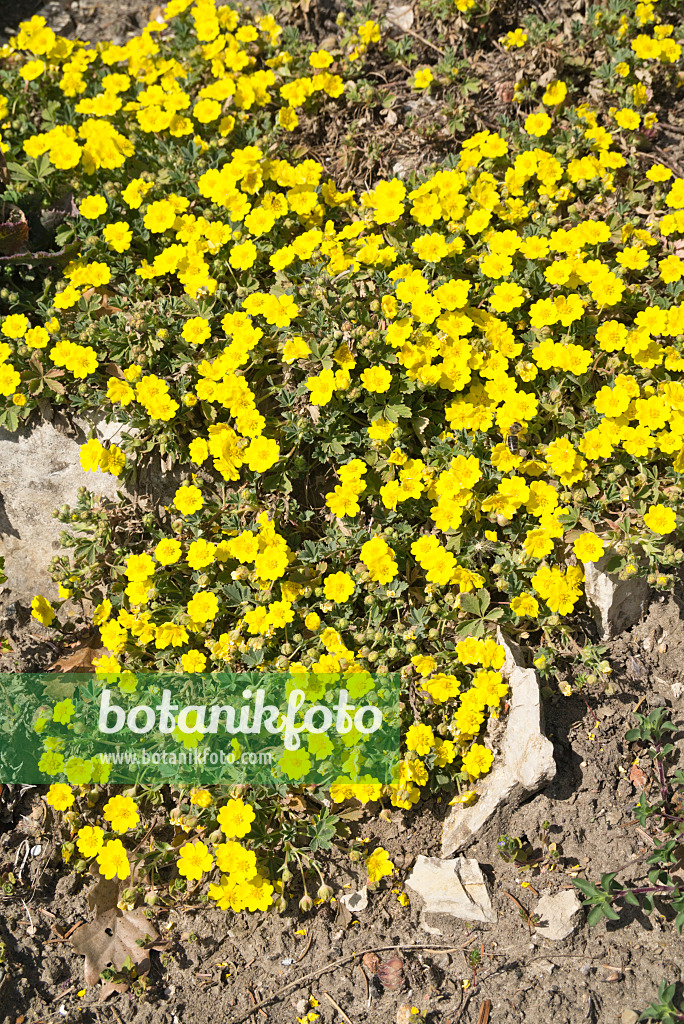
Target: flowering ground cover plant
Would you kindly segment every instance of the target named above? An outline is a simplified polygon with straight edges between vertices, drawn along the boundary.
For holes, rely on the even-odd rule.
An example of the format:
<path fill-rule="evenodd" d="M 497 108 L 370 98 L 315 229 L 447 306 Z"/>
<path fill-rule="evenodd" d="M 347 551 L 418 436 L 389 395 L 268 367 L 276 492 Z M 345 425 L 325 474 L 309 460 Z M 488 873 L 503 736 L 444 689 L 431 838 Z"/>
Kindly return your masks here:
<path fill-rule="evenodd" d="M 498 131 L 478 130 L 432 171 L 344 190 L 297 146 L 300 118 L 348 100 L 359 68 L 384 46 L 379 23 L 359 20 L 336 51 L 289 52 L 276 20 L 201 1 L 171 0 L 160 17 L 126 45 L 85 44 L 56 36 L 37 16 L 0 52 L 5 190 L 0 266 L 7 309 L 0 325 L 0 423 L 13 431 L 51 406 L 94 423 L 104 417 L 120 425 L 115 442 L 101 442 L 95 428 L 81 450 L 81 467 L 113 474 L 123 483 L 118 504 L 87 494 L 57 515 L 69 528 L 54 570 L 61 601 L 89 599 L 103 648 L 92 687 L 116 679 L 121 703 L 138 704 L 136 672 L 277 670 L 293 676 L 399 673 L 404 684 L 404 754 L 392 784 L 380 786 L 353 767 L 331 784 L 330 800 L 378 801 L 407 811 L 438 788 L 454 803 L 472 801 L 495 759 L 484 733 L 507 705 L 497 627 L 551 649 L 561 643 L 583 603 L 585 566 L 599 562 L 624 577 L 645 573 L 654 588 L 668 590 L 681 555 L 677 545 L 684 450 L 683 180 L 661 160 L 645 166 L 638 149 L 654 122 L 643 80 L 674 81 L 681 58 L 681 27 L 663 2 L 596 11 L 591 30 L 606 33 L 605 89 L 616 105 L 590 103 L 572 82 L 519 83 L 520 117 Z M 191 837 L 179 850 L 158 845 L 149 853 L 154 871 L 172 864 L 190 882 L 211 874 L 208 896 L 232 910 L 283 907 L 294 860 L 303 871 L 302 909 L 311 908 L 305 876 L 340 824 L 325 808 L 300 836 L 288 821 L 281 790 L 179 793 L 177 813 Z M 101 771 L 82 757 L 67 763 L 43 719 L 46 764 L 55 777 L 47 802 L 67 816 L 82 869 L 94 858 L 106 877 L 129 877 L 128 855 L 119 835 L 137 836 L 139 800 L 163 799 L 149 792 L 113 797 L 97 808 Z M 448 88 L 445 69 L 413 73 L 413 89 Z M 26 255 L 37 224 L 57 223 L 44 252 Z M 33 616 L 51 626 L 60 603 L 37 594 Z M 393 871 L 380 849 L 366 861 L 371 883 Z M 162 465 L 164 487 L 139 501 L 152 467 Z M 528 35 L 520 28 L 502 39 L 507 49 L 524 47 Z M 458 11 L 475 18 L 481 7 L 458 2 Z M 69 725 L 66 705 L 52 721 Z M 321 875 L 320 900 L 331 894 Z"/>

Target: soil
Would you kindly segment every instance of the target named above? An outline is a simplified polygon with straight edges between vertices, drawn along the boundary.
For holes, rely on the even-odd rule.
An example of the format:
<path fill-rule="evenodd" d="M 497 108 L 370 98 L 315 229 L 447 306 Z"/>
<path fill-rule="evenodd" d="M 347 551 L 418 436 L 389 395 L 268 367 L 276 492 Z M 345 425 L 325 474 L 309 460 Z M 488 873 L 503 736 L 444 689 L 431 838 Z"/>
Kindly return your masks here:
<path fill-rule="evenodd" d="M 41 787 L 0 793 L 0 876 L 12 870 L 18 881 L 0 896 L 0 940 L 5 947 L 4 979 L 0 987 L 0 1014 L 13 1024 L 31 1024 L 60 1017 L 75 1021 L 198 1022 L 219 1019 L 237 1024 L 255 1003 L 294 983 L 277 1001 L 248 1019 L 291 1024 L 306 1013 L 313 995 L 322 1024 L 344 1020 L 328 996 L 354 1021 L 395 1024 L 404 1005 L 420 1008 L 432 1024 L 475 1024 L 485 1000 L 491 1000 L 491 1024 L 547 1020 L 551 1007 L 555 1024 L 624 1024 L 651 1002 L 661 981 L 679 981 L 684 967 L 684 951 L 667 908 L 648 917 L 636 908 L 627 908 L 619 922 L 580 927 L 564 941 L 549 941 L 530 930 L 515 901 L 533 914 L 538 897 L 572 888 L 571 875 L 597 881 L 603 872 L 618 870 L 622 884 L 644 878 L 652 841 L 633 816 L 643 788 L 648 794 L 656 782 L 649 765 L 623 737 L 635 721 L 631 712 L 666 705 L 680 727 L 684 624 L 676 598 L 656 598 L 642 622 L 610 643 L 606 655 L 614 668 L 610 696 L 594 687 L 545 699 L 546 732 L 553 742 L 558 774 L 553 782 L 517 809 L 502 808 L 463 855 L 477 859 L 489 884 L 497 924 L 469 925 L 452 918 L 428 916 L 441 935 L 423 929 L 418 898 L 404 909 L 397 897 L 418 855 L 440 856 L 441 822 L 447 810 L 437 796 L 421 804 L 416 814 L 393 811 L 390 821 L 379 820 L 374 804 L 351 826 L 356 836 L 386 848 L 399 873 L 369 894 L 367 908 L 350 919 L 336 900 L 302 917 L 294 899 L 282 917 L 272 913 L 232 915 L 208 905 L 155 910 L 155 924 L 168 946 L 152 955 L 144 1000 L 130 992 L 99 1001 L 98 989 L 84 987 L 83 958 L 72 949 L 68 931 L 93 918 L 86 899 L 94 881 L 64 867 Z M 497 844 L 501 835 L 516 836 L 537 850 L 543 821 L 559 852 L 557 867 L 525 869 L 500 857 Z M 404 962 L 400 988 L 383 988 L 361 960 L 362 952 L 377 949 L 382 960 L 398 956 Z M 338 896 L 362 889 L 366 873 L 339 853 L 330 862 L 328 875 Z M 21 654 L 23 669 L 54 658 L 30 625 L 14 639 L 31 641 Z M 471 949 L 481 952 L 481 963 L 474 975 L 467 958 Z M 682 732 L 674 737 L 681 765 Z"/>
<path fill-rule="evenodd" d="M 389 821 L 380 820 L 373 805 L 352 826 L 356 834 L 386 848 L 399 874 L 368 895 L 368 907 L 350 919 L 336 900 L 302 918 L 293 899 L 286 913 L 231 914 L 209 906 L 155 910 L 154 921 L 167 947 L 153 953 L 144 998 L 129 991 L 100 1000 L 98 988 L 84 986 L 83 957 L 72 948 L 69 931 L 93 916 L 86 899 L 94 881 L 65 868 L 42 788 L 5 787 L 0 793 L 0 895 L 0 1015 L 13 1024 L 37 1024 L 49 1021 L 188 1024 L 212 1021 L 293 1024 L 314 1006 L 322 1024 L 340 1020 L 389 1024 L 416 1019 L 407 1008 L 418 1007 L 432 1024 L 528 1022 L 630 1024 L 654 998 L 661 980 L 681 981 L 684 951 L 668 911 L 647 916 L 630 907 L 620 921 L 588 927 L 585 920 L 570 938 L 555 943 L 539 936 L 524 920 L 516 901 L 533 913 L 538 897 L 572 887 L 571 874 L 596 881 L 602 872 L 618 870 L 621 883 L 643 877 L 652 842 L 632 814 L 642 792 L 655 784 L 648 762 L 636 765 L 636 750 L 623 737 L 635 723 L 632 710 L 668 706 L 677 724 L 682 725 L 684 622 L 676 597 L 654 600 L 644 621 L 609 644 L 606 654 L 612 665 L 611 694 L 597 688 L 575 689 L 569 698 L 548 690 L 544 707 L 547 733 L 553 742 L 558 771 L 555 781 L 515 810 L 505 806 L 464 854 L 478 860 L 490 886 L 497 924 L 477 926 L 442 918 L 436 935 L 422 928 L 419 900 L 403 908 L 397 897 L 418 855 L 439 856 L 441 823 L 447 809 L 436 796 L 408 815 L 394 810 Z M 377 80 L 394 91 L 393 104 L 340 123 L 325 111 L 307 127 L 306 145 L 341 183 L 367 184 L 371 177 L 417 169 L 455 147 L 460 130 L 445 129 L 445 115 L 392 79 L 392 68 L 377 67 Z M 122 43 L 145 23 L 152 5 L 138 0 L 54 0 L 41 10 L 56 30 L 85 39 L 110 38 Z M 463 135 L 491 123 L 505 108 L 514 76 L 507 54 L 493 47 L 472 57 L 473 72 L 483 85 L 464 115 Z M 0 660 L 2 670 L 38 670 L 50 666 L 59 654 L 48 633 L 19 609 L 2 627 L 11 631 L 14 659 Z M 524 869 L 501 858 L 497 843 L 502 835 L 515 836 L 537 848 L 543 821 L 559 853 L 557 868 Z M 335 30 L 336 5 L 291 8 L 291 18 L 318 43 Z M 336 853 L 328 873 L 336 891 L 354 892 L 364 886 L 364 870 Z M 381 984 L 360 957 L 366 950 L 377 950 L 381 961 L 397 956 L 404 964 L 396 987 Z M 0 29 L 10 30 L 41 7 L 37 2 L 0 2 Z M 659 141 L 670 163 L 679 166 L 682 134 L 663 131 Z M 437 128 L 429 142 L 410 125 L 429 116 Z M 546 17 L 571 18 L 572 6 L 545 4 Z M 517 25 L 515 4 L 500 14 L 504 31 Z M 474 973 L 468 958 L 471 950 L 480 951 L 480 965 Z M 284 994 L 261 1010 L 254 1005 L 282 990 Z M 430 32 L 433 23 L 417 21 L 415 32 Z M 675 738 L 681 765 L 681 732 Z M 345 143 L 353 127 L 353 145 Z"/>

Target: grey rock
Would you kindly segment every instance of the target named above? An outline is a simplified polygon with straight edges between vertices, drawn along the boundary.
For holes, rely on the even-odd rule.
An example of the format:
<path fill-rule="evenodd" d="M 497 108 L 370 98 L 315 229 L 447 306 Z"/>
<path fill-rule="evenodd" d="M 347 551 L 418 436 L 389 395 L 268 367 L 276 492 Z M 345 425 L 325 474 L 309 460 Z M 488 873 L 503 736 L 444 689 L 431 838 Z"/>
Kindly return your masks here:
<path fill-rule="evenodd" d="M 406 880 L 405 886 L 423 900 L 423 914 L 430 913 L 445 914 L 468 922 L 496 923 L 497 916 L 491 905 L 487 884 L 477 861 L 461 857 L 450 860 L 446 860 L 419 855 L 411 875 Z M 434 929 L 427 928 L 431 933 Z"/>
<path fill-rule="evenodd" d="M 605 568 L 612 556 L 607 555 L 594 563 L 583 563 L 586 597 L 598 627 L 601 631 L 604 639 L 610 639 L 638 623 L 645 613 L 649 590 L 649 586 L 645 578 L 636 577 L 626 580 L 620 580 L 617 575 L 605 572 Z"/>
<path fill-rule="evenodd" d="M 547 959 L 543 958 L 532 963 L 528 969 L 531 976 L 541 979 L 552 974 L 557 968 L 557 966 Z"/>
<path fill-rule="evenodd" d="M 442 838 L 442 857 L 447 857 L 471 844 L 484 825 L 504 801 L 509 808 L 517 806 L 525 797 L 552 781 L 556 773 L 552 744 L 543 733 L 543 720 L 537 673 L 532 669 L 525 669 L 521 649 L 499 631 L 496 640 L 506 648 L 506 658 L 502 673 L 507 676 L 510 688 L 510 710 L 502 746 L 502 756 L 494 762 L 494 770 L 478 788 L 479 800 L 468 808 L 461 805 L 454 806 L 444 824 Z"/>
<path fill-rule="evenodd" d="M 640 1018 L 638 1013 L 630 1009 L 626 1009 L 622 1011 L 620 1019 L 620 1024 L 637 1024 Z"/>
<path fill-rule="evenodd" d="M 535 925 L 535 931 L 539 935 L 550 940 L 559 941 L 571 935 L 580 923 L 582 911 L 582 905 L 574 890 L 565 890 L 553 896 L 547 894 L 540 899 L 533 913 L 539 919 L 539 923 Z"/>
<path fill-rule="evenodd" d="M 86 438 L 83 432 L 73 437 L 50 423 L 44 422 L 34 427 L 13 433 L 0 429 L 0 555 L 4 556 L 10 600 L 29 606 L 35 594 L 41 593 L 50 598 L 57 597 L 57 587 L 50 578 L 49 565 L 52 558 L 61 551 L 59 537 L 65 526 L 52 517 L 53 509 L 64 503 L 75 504 L 79 487 L 84 486 L 98 495 L 115 499 L 122 483 L 115 477 L 98 471 L 86 473 L 80 466 L 79 451 Z"/>

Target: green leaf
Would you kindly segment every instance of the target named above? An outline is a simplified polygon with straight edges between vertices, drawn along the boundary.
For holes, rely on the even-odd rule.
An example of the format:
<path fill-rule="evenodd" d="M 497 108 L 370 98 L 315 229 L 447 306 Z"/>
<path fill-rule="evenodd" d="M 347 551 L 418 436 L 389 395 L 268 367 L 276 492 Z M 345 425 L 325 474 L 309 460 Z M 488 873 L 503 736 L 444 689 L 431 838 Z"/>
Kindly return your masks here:
<path fill-rule="evenodd" d="M 593 907 L 589 913 L 587 919 L 589 927 L 596 925 L 604 916 L 604 905 L 599 904 L 599 905 Z"/>
<path fill-rule="evenodd" d="M 472 594 L 462 594 L 460 600 L 460 608 L 468 614 L 479 615 L 480 611 L 480 604 L 476 596 Z"/>
<path fill-rule="evenodd" d="M 412 415 L 411 409 L 407 406 L 401 403 L 399 403 L 385 407 L 384 414 L 387 420 L 394 423 L 398 422 L 400 417 L 408 417 Z"/>

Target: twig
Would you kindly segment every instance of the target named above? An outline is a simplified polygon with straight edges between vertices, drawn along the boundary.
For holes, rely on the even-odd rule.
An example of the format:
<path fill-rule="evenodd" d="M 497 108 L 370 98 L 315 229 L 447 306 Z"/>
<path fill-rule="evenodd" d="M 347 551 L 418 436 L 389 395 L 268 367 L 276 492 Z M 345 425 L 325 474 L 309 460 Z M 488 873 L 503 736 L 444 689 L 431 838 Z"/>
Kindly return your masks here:
<path fill-rule="evenodd" d="M 365 985 L 365 997 L 367 1005 L 370 1006 L 370 989 L 367 976 L 361 964 L 355 964 L 354 966 L 358 968 L 361 972 L 362 977 Z"/>
<path fill-rule="evenodd" d="M 488 999 L 486 999 L 481 1006 L 478 1018 L 477 1024 L 488 1024 L 490 1014 L 491 1010 L 491 1001 Z"/>
<path fill-rule="evenodd" d="M 76 985 L 74 984 L 69 987 L 63 991 L 57 994 L 51 1001 L 53 1003 L 57 1002 L 76 989 Z"/>
<path fill-rule="evenodd" d="M 352 1024 L 351 1020 L 344 1010 L 341 1007 L 326 990 L 322 990 L 322 993 L 329 1001 L 338 1012 L 343 1019 L 348 1023 L 346 1024 Z"/>
<path fill-rule="evenodd" d="M 301 955 L 294 963 L 300 963 L 306 956 L 311 946 L 313 937 L 313 931 L 312 931 L 307 942 L 306 946 Z"/>
<path fill-rule="evenodd" d="M 635 832 L 636 831 L 654 848 L 658 845 L 653 838 L 642 828 L 640 826 L 636 826 Z"/>
<path fill-rule="evenodd" d="M 449 947 L 425 944 L 404 944 L 370 948 L 362 950 L 339 959 L 323 967 L 309 973 L 279 989 L 274 993 L 240 1015 L 232 1019 L 228 1024 L 240 1024 L 255 1013 L 255 1011 L 269 1005 L 279 999 L 293 989 L 299 988 L 325 974 L 370 952 L 425 950 L 445 952 L 453 952 L 465 948 L 468 943 L 463 946 Z"/>
<path fill-rule="evenodd" d="M 462 1018 L 465 1012 L 472 997 L 472 992 L 468 992 L 465 997 L 465 999 L 457 1015 L 454 1019 L 453 1024 L 457 1024 Z"/>
<path fill-rule="evenodd" d="M 258 1013 L 264 1018 L 268 1019 L 267 1015 L 263 1009 L 258 1009 L 258 1005 L 256 997 L 251 986 L 247 990 L 254 1003 L 254 1011 L 258 1010 Z"/>
<path fill-rule="evenodd" d="M 445 55 L 443 50 L 421 35 L 409 28 L 405 28 L 390 21 L 393 26 L 400 29 L 403 33 L 408 34 L 443 56 Z"/>

